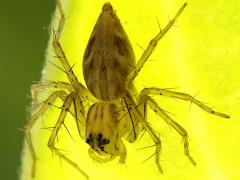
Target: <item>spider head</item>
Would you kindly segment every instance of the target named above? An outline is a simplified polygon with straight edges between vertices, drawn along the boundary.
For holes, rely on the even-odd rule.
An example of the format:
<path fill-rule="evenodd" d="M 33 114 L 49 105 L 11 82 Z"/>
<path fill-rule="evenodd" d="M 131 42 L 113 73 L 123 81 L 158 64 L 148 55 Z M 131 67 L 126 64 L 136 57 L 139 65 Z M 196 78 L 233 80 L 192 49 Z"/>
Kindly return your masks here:
<path fill-rule="evenodd" d="M 86 141 L 97 154 L 101 156 L 112 156 L 110 157 L 116 156 L 121 154 L 120 150 L 121 148 L 122 143 L 121 139 L 123 135 L 124 135 L 126 130 L 125 129 L 122 122 L 124 121 L 120 120 L 122 116 L 121 107 L 122 109 L 121 104 L 114 102 L 109 102 L 103 101 L 105 102 L 98 102 L 92 105 L 89 109 L 87 117 L 86 126 Z"/>

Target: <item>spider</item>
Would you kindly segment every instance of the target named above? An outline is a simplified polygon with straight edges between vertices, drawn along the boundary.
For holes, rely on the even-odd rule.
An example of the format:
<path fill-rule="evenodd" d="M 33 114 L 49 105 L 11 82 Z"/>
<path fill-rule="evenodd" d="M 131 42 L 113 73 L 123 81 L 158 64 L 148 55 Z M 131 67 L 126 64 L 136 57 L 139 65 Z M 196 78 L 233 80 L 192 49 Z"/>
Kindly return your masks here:
<path fill-rule="evenodd" d="M 140 58 L 136 64 L 134 53 L 129 40 L 119 20 L 110 3 L 105 3 L 102 8 L 102 11 L 93 30 L 85 51 L 83 59 L 83 73 L 87 88 L 81 83 L 80 83 L 74 73 L 71 66 L 68 61 L 60 42 L 61 33 L 63 29 L 65 18 L 60 2 L 57 5 L 61 17 L 57 31 L 54 31 L 53 42 L 53 48 L 57 57 L 61 63 L 68 78 L 69 82 L 55 82 L 41 83 L 33 85 L 31 89 L 33 101 L 36 101 L 36 93 L 39 91 L 52 88 L 56 89 L 33 114 L 25 128 L 25 134 L 27 143 L 33 160 L 32 171 L 32 176 L 34 176 L 36 167 L 36 155 L 31 137 L 31 129 L 36 121 L 46 112 L 56 99 L 60 98 L 63 102 L 61 112 L 49 138 L 48 146 L 53 152 L 75 168 L 84 176 L 88 179 L 89 177 L 81 167 L 62 153 L 55 145 L 57 135 L 64 122 L 67 113 L 71 113 L 74 115 L 79 134 L 84 141 L 90 146 L 89 151 L 90 157 L 99 162 L 105 162 L 119 156 L 119 163 L 125 163 L 127 152 L 123 139 L 131 143 L 135 142 L 142 131 L 146 131 L 148 133 L 155 144 L 155 163 L 161 173 L 162 171 L 160 163 L 161 142 L 160 139 L 148 122 L 146 115 L 148 107 L 158 114 L 164 121 L 175 129 L 183 139 L 184 149 L 185 154 L 194 166 L 196 163 L 189 153 L 188 136 L 186 130 L 169 116 L 157 103 L 150 95 L 158 95 L 181 99 L 195 104 L 208 113 L 225 118 L 230 118 L 226 114 L 215 111 L 190 95 L 180 92 L 158 88 L 145 88 L 138 94 L 133 82 L 155 48 L 160 39 L 166 34 L 176 21 L 183 11 L 187 4 L 184 3 L 173 18 L 169 22 L 150 42 Z M 83 101 L 86 99 L 93 102 L 87 112 L 83 105 Z M 74 111 L 69 111 L 72 106 Z"/>

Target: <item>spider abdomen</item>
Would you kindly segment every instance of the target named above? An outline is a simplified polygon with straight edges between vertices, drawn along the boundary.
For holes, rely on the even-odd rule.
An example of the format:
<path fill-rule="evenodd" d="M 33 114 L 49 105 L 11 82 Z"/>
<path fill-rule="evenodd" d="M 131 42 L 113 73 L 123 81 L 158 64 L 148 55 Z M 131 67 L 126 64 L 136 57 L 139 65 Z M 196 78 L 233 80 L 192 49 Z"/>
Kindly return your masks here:
<path fill-rule="evenodd" d="M 102 12 L 100 15 L 89 40 L 86 48 L 83 60 L 83 73 L 86 84 L 88 88 L 94 96 L 101 100 L 111 100 L 121 98 L 124 90 L 124 82 L 127 76 L 130 72 L 135 66 L 135 59 L 133 51 L 127 36 L 118 18 L 115 13 L 114 13 L 110 4 L 106 3 L 103 8 Z"/>

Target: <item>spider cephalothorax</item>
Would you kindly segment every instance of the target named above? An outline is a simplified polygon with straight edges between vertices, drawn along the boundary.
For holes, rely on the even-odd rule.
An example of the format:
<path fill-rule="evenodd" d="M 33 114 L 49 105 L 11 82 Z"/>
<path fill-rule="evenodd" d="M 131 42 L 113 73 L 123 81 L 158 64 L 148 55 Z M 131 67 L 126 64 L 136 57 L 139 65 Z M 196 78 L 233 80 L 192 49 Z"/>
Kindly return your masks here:
<path fill-rule="evenodd" d="M 92 157 L 96 157 L 91 154 L 96 152 L 104 158 L 103 156 L 112 158 L 116 156 L 121 156 L 120 161 L 124 161 L 125 155 L 123 155 L 123 151 L 125 151 L 125 147 L 122 141 L 122 137 L 129 131 L 130 125 L 126 118 L 122 118 L 124 115 L 124 110 L 120 102 L 106 101 L 104 102 L 98 102 L 94 104 L 89 108 L 87 116 L 86 125 L 86 138 L 87 136 L 86 142 L 90 145 L 91 149 L 96 151 L 89 151 L 91 156 Z M 103 160 L 100 157 L 94 160 L 101 161 Z"/>

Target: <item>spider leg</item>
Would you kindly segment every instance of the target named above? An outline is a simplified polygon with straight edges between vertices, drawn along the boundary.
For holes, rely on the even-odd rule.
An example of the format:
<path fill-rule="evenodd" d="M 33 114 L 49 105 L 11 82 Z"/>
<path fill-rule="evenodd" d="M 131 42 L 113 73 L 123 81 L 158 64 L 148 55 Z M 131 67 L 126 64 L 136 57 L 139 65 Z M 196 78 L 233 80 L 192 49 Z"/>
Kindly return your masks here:
<path fill-rule="evenodd" d="M 127 101 L 122 101 L 123 109 L 125 112 L 124 116 L 120 119 L 125 118 L 129 119 L 128 120 L 131 124 L 132 131 L 131 129 L 128 136 L 126 139 L 128 142 L 132 143 L 136 141 L 138 136 L 139 132 L 138 120 L 136 118 L 132 112 L 131 114 L 131 107 L 125 102 Z"/>
<path fill-rule="evenodd" d="M 160 39 L 167 33 L 176 21 L 179 16 L 180 16 L 187 4 L 188 3 L 184 3 L 173 18 L 174 19 L 170 20 L 168 24 L 161 30 L 160 28 L 160 32 L 151 40 L 146 49 L 143 53 L 141 57 L 137 63 L 135 69 L 130 73 L 129 74 L 126 79 L 125 83 L 125 87 L 128 88 L 129 88 L 129 86 L 136 76 L 137 76 L 141 69 L 144 65 L 149 57 L 151 55 Z"/>
<path fill-rule="evenodd" d="M 83 105 L 83 100 L 79 97 L 81 96 L 76 95 L 76 96 L 73 100 L 74 105 L 75 117 L 78 130 L 79 134 L 82 139 L 86 140 L 86 136 L 85 138 L 86 132 L 85 134 L 86 130 L 86 122 L 85 109 Z"/>
<path fill-rule="evenodd" d="M 74 89 L 72 88 L 71 84 L 64 82 L 47 82 L 45 83 L 41 83 L 35 84 L 31 86 L 31 91 L 32 103 L 34 107 L 37 103 L 38 102 L 37 97 L 37 93 L 40 91 L 51 89 L 60 90 L 62 89 L 67 90 L 70 92 Z"/>
<path fill-rule="evenodd" d="M 55 141 L 57 137 L 58 132 L 61 127 L 63 124 L 66 116 L 69 111 L 70 108 L 72 104 L 73 100 L 76 96 L 77 95 L 75 92 L 71 92 L 66 98 L 63 104 L 61 112 L 57 122 L 52 131 L 52 133 L 49 139 L 48 143 L 48 147 L 57 155 L 61 158 L 62 158 L 68 163 L 75 168 L 87 179 L 89 179 L 88 175 L 73 161 L 68 158 L 62 153 L 60 152 L 58 148 L 55 147 Z"/>
<path fill-rule="evenodd" d="M 32 177 L 34 177 L 36 169 L 36 160 L 37 158 L 36 153 L 33 146 L 31 135 L 31 130 L 36 121 L 44 114 L 55 101 L 58 97 L 62 99 L 63 99 L 67 96 L 65 92 L 63 91 L 57 91 L 53 93 L 47 98 L 47 99 L 44 104 L 40 107 L 39 108 L 32 116 L 28 122 L 24 129 L 26 140 L 30 153 L 31 156 L 33 160 L 32 169 Z"/>
<path fill-rule="evenodd" d="M 144 112 L 139 111 L 139 110 L 131 95 L 127 92 L 126 92 L 123 97 L 126 103 L 131 107 L 131 111 L 128 113 L 130 113 L 134 116 L 136 116 L 136 117 L 146 130 L 147 131 L 154 142 L 156 146 L 155 157 L 155 162 L 158 168 L 161 173 L 163 172 L 160 164 L 160 160 L 161 144 L 160 138 L 158 137 L 156 133 L 149 124 L 144 118 Z"/>
<path fill-rule="evenodd" d="M 195 104 L 201 108 L 203 110 L 211 114 L 224 118 L 230 118 L 230 116 L 220 112 L 215 111 L 211 108 L 203 104 L 203 103 L 196 99 L 192 96 L 188 94 L 174 91 L 166 90 L 167 89 L 153 88 L 146 88 L 141 91 L 140 96 L 145 94 L 146 95 L 150 95 L 148 94 L 155 95 L 159 95 L 181 99 L 186 101 L 190 101 L 190 102 Z"/>
<path fill-rule="evenodd" d="M 188 158 L 190 162 L 194 165 L 196 165 L 196 163 L 192 157 L 191 156 L 189 152 L 189 148 L 188 135 L 185 129 L 171 118 L 171 117 L 166 114 L 164 110 L 159 107 L 155 100 L 154 100 L 150 97 L 147 95 L 144 95 L 140 96 L 140 101 L 141 103 L 149 105 L 149 107 L 161 117 L 164 121 L 175 129 L 178 133 L 178 134 L 182 136 L 182 138 L 184 146 L 184 150 L 185 154 Z"/>
<path fill-rule="evenodd" d="M 58 10 L 61 17 L 59 22 L 58 29 L 56 33 L 57 33 L 56 36 L 56 37 L 59 41 L 61 34 L 61 33 L 63 29 L 65 22 L 65 17 L 64 13 L 60 0 L 56 0 L 56 5 Z"/>
<path fill-rule="evenodd" d="M 54 31 L 53 34 L 53 41 L 52 43 L 54 51 L 56 55 L 60 61 L 63 66 L 64 70 L 67 75 L 70 82 L 76 91 L 83 96 L 87 96 L 89 98 L 93 100 L 96 100 L 83 84 L 80 83 L 77 78 L 73 71 L 73 66 L 70 66 L 70 65 L 65 54 L 63 49 L 60 43 L 60 39 L 63 28 L 64 28 L 65 18 L 62 7 L 60 1 L 61 0 L 56 0 L 57 4 L 57 8 L 59 12 L 61 17 L 60 20 L 57 31 Z"/>
<path fill-rule="evenodd" d="M 126 147 L 122 140 L 120 142 L 120 157 L 119 162 L 120 164 L 124 164 L 127 156 L 127 152 Z"/>

